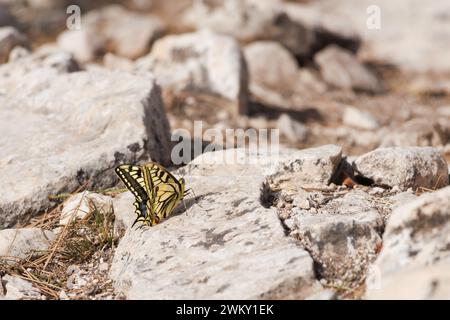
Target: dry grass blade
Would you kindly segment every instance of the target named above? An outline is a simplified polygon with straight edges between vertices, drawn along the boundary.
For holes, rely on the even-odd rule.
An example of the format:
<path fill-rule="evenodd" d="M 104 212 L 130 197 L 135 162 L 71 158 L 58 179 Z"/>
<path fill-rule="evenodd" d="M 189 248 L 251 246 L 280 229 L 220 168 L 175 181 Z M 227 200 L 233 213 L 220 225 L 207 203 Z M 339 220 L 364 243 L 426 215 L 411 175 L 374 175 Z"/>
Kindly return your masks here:
<path fill-rule="evenodd" d="M 441 181 L 442 177 L 440 174 L 433 188 L 432 189 L 424 187 L 421 187 L 417 188 L 416 193 L 418 196 L 424 193 L 431 192 L 432 192 L 436 191 L 438 186 Z"/>
<path fill-rule="evenodd" d="M 70 265 L 78 265 L 87 264 L 94 255 L 100 252 L 111 252 L 117 243 L 118 237 L 114 232 L 114 212 L 112 204 L 98 207 L 92 200 L 88 199 L 89 213 L 82 219 L 76 219 L 74 214 L 61 231 L 57 239 L 48 250 L 31 252 L 26 258 L 22 259 L 11 257 L 1 257 L 0 262 L 0 271 L 10 275 L 17 276 L 32 283 L 44 295 L 50 299 L 59 299 L 62 291 L 70 293 L 72 299 L 87 299 L 86 292 L 105 293 L 105 287 L 111 287 L 110 283 L 106 286 L 94 285 L 92 289 L 78 288 L 69 289 L 67 285 L 68 278 L 67 269 Z M 86 201 L 83 196 L 74 212 L 78 209 L 82 201 Z"/>
<path fill-rule="evenodd" d="M 62 207 L 64 206 L 65 202 L 69 197 L 61 197 L 49 196 L 49 198 L 55 200 L 59 200 L 64 199 L 64 201 L 59 204 L 52 210 L 50 212 L 46 212 L 45 214 L 29 224 L 27 227 L 35 227 L 43 229 L 52 229 L 56 225 L 59 220 Z M 85 189 L 89 182 L 90 181 L 86 181 L 83 185 L 79 186 L 76 190 L 67 195 L 73 195 Z"/>
<path fill-rule="evenodd" d="M 53 246 L 51 253 L 48 257 L 44 264 L 43 270 L 44 269 L 45 270 L 47 266 L 50 261 L 66 235 L 68 226 L 71 225 L 72 222 L 75 216 L 75 212 L 79 210 L 82 203 L 85 197 L 85 196 L 84 192 L 81 198 L 74 211 L 74 214 L 72 214 L 69 220 L 69 221 L 64 227 Z"/>
<path fill-rule="evenodd" d="M 93 192 L 100 193 L 106 195 L 114 196 L 121 193 L 125 192 L 128 190 L 125 188 L 109 188 L 105 189 L 96 190 Z"/>

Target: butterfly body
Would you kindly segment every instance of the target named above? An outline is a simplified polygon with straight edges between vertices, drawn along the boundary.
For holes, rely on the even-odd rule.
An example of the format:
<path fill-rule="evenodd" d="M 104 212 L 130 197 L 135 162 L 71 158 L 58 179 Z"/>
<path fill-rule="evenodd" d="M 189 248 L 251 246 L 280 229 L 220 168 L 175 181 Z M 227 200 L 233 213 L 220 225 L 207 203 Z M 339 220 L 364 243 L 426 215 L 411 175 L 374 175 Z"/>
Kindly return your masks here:
<path fill-rule="evenodd" d="M 115 172 L 133 194 L 135 198 L 134 206 L 137 217 L 133 225 L 138 222 L 142 222 L 146 225 L 153 226 L 169 216 L 180 201 L 182 201 L 185 193 L 185 184 L 183 179 L 176 179 L 172 174 L 159 164 L 150 162 L 142 165 L 134 165 L 124 164 L 116 167 Z"/>

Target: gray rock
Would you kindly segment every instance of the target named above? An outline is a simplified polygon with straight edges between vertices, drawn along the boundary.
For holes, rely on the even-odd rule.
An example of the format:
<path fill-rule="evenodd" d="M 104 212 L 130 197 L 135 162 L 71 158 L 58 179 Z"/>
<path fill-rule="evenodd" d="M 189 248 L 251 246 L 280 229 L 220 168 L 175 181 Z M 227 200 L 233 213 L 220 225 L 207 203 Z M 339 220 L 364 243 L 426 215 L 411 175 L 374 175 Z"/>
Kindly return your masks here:
<path fill-rule="evenodd" d="M 132 59 L 138 58 L 148 52 L 154 40 L 161 35 L 164 29 L 163 23 L 157 17 L 129 11 L 118 5 L 109 5 L 109 6 L 90 11 L 81 17 L 83 27 L 79 30 L 68 30 L 63 32 L 58 38 L 57 43 L 64 49 L 74 54 L 77 60 L 81 62 L 87 62 L 93 60 L 97 55 L 107 51 L 114 53 L 120 56 Z"/>
<path fill-rule="evenodd" d="M 385 232 L 383 236 L 383 248 L 374 266 L 379 271 L 379 281 L 378 286 L 368 292 L 368 297 L 379 298 L 418 298 L 433 297 L 437 299 L 448 298 L 449 278 L 450 255 L 448 249 L 450 245 L 450 191 L 450 186 L 435 192 L 424 194 L 413 201 L 398 208 L 393 211 L 387 223 Z M 404 283 L 409 283 L 410 290 L 405 290 Z"/>
<path fill-rule="evenodd" d="M 370 262 L 375 259 L 377 249 L 381 244 L 381 238 L 379 234 L 383 226 L 383 216 L 378 210 L 374 200 L 369 194 L 356 190 L 348 193 L 341 197 L 333 197 L 329 199 L 324 199 L 316 205 L 317 209 L 312 211 L 305 210 L 293 211 L 291 232 L 302 241 L 316 262 L 320 267 L 318 268 L 320 275 L 329 281 L 334 282 L 338 281 L 347 286 L 358 283 L 364 276 Z"/>
<path fill-rule="evenodd" d="M 361 37 L 356 27 L 349 24 L 347 17 L 342 17 L 336 14 L 331 14 L 325 10 L 317 10 L 317 3 L 299 4 L 292 2 L 285 2 L 280 4 L 282 11 L 286 13 L 292 20 L 304 26 L 313 33 L 313 50 L 312 54 L 330 44 L 336 44 L 353 52 L 356 52 L 361 43 Z"/>
<path fill-rule="evenodd" d="M 196 91 L 217 94 L 235 103 L 241 112 L 245 113 L 247 94 L 247 71 L 244 59 L 238 44 L 233 38 L 208 31 L 200 31 L 200 32 L 177 35 L 170 35 L 156 41 L 150 54 L 140 59 L 136 63 L 137 68 L 141 70 L 152 70 L 157 78 L 158 82 L 162 86 L 178 91 Z"/>
<path fill-rule="evenodd" d="M 112 205 L 112 198 L 101 194 L 86 191 L 84 192 L 73 195 L 66 200 L 63 205 L 61 211 L 59 225 L 63 226 L 76 219 L 82 219 L 90 213 L 92 209 L 92 205 L 94 204 L 98 210 L 104 212 L 110 209 Z"/>
<path fill-rule="evenodd" d="M 131 71 L 134 69 L 134 65 L 132 60 L 125 58 L 117 56 L 111 53 L 106 53 L 103 58 L 103 65 L 107 68 L 113 70 L 115 69 L 127 71 Z"/>
<path fill-rule="evenodd" d="M 383 147 L 400 146 L 441 146 L 446 144 L 450 139 L 450 134 L 447 133 L 443 124 L 436 120 L 422 118 L 420 119 L 412 119 L 402 124 L 397 128 L 386 135 L 381 144 Z"/>
<path fill-rule="evenodd" d="M 288 160 L 279 165 L 275 173 L 268 178 L 272 184 L 285 191 L 290 190 L 299 190 L 306 187 L 324 186 L 328 185 L 337 167 L 341 161 L 342 151 L 340 147 L 333 145 L 326 145 L 320 147 L 305 149 L 297 152 Z"/>
<path fill-rule="evenodd" d="M 385 232 L 383 236 L 384 243 L 382 252 L 376 262 L 385 273 L 394 273 L 398 272 L 405 267 L 416 267 L 434 263 L 434 262 L 448 260 L 450 256 L 446 249 L 449 244 L 448 231 L 450 227 L 449 203 L 450 187 L 446 187 L 438 191 L 424 194 L 411 202 L 399 207 L 392 212 L 387 223 Z"/>
<path fill-rule="evenodd" d="M 169 145 L 169 128 L 161 100 L 160 91 L 150 74 L 135 75 L 121 72 L 92 71 L 58 75 L 56 70 L 47 68 L 28 72 L 25 77 L 0 78 L 0 105 L 4 106 L 0 111 L 0 146 L 3 151 L 0 161 L 0 168 L 4 189 L 0 196 L 0 226 L 5 227 L 55 205 L 48 200 L 49 195 L 72 191 L 84 183 L 89 188 L 99 188 L 111 186 L 118 181 L 112 167 L 123 162 L 134 162 L 148 158 L 168 164 L 170 154 Z M 17 172 L 22 172 L 19 180 Z"/>
<path fill-rule="evenodd" d="M 306 140 L 309 134 L 309 129 L 303 124 L 297 121 L 292 119 L 288 114 L 282 114 L 277 121 L 277 128 L 279 128 L 282 135 L 284 135 L 291 143 L 303 142 Z"/>
<path fill-rule="evenodd" d="M 296 56 L 305 56 L 309 55 L 314 44 L 314 33 L 308 29 L 301 23 L 293 20 L 282 10 L 280 1 L 274 0 L 265 1 L 251 0 L 230 0 L 222 2 L 212 2 L 204 0 L 196 0 L 193 4 L 184 14 L 183 20 L 187 25 L 192 26 L 198 29 L 207 28 L 223 34 L 227 34 L 245 43 L 258 40 L 269 40 L 278 41 Z"/>
<path fill-rule="evenodd" d="M 383 90 L 381 83 L 373 73 L 358 61 L 352 53 L 341 48 L 335 45 L 330 45 L 316 54 L 314 60 L 318 65 L 324 80 L 331 85 L 341 89 L 364 91 L 377 93 Z"/>
<path fill-rule="evenodd" d="M 298 73 L 295 92 L 297 92 L 301 95 L 304 96 L 321 94 L 325 93 L 327 89 L 327 85 L 320 79 L 320 76 L 317 71 L 310 68 L 301 68 Z"/>
<path fill-rule="evenodd" d="M 374 195 L 381 195 L 386 192 L 386 189 L 379 187 L 375 187 L 370 190 L 369 189 L 369 194 Z M 349 159 L 349 163 L 351 162 Z"/>
<path fill-rule="evenodd" d="M 70 300 L 70 299 L 64 290 L 61 290 L 59 293 L 59 299 L 62 300 Z"/>
<path fill-rule="evenodd" d="M 373 151 L 363 155 L 356 159 L 353 164 L 354 168 L 360 175 L 373 180 L 376 185 L 392 187 L 397 186 L 402 190 L 422 188 L 435 189 L 441 188 L 449 184 L 449 175 L 446 161 L 438 150 L 430 147 L 394 147 L 392 148 L 379 148 Z"/>
<path fill-rule="evenodd" d="M 332 6 L 326 1 L 310 1 L 305 4 L 295 4 L 306 12 L 307 18 L 318 20 L 322 23 L 331 24 L 331 29 L 341 33 L 341 24 L 347 29 L 353 29 L 363 40 L 359 54 L 372 60 L 394 64 L 406 70 L 425 72 L 426 71 L 436 71 L 441 72 L 450 70 L 450 59 L 441 53 L 450 51 L 450 44 L 447 40 L 450 36 L 450 24 L 447 13 L 450 12 L 450 3 L 446 1 L 441 1 L 430 3 L 417 0 L 400 0 L 393 2 L 389 0 L 379 0 L 375 2 L 370 0 L 361 0 L 356 2 L 352 0 L 335 0 Z M 370 22 L 376 14 L 373 4 L 380 9 L 380 29 L 370 28 Z M 288 11 L 292 19 L 297 18 Z M 409 14 L 404 14 L 407 7 Z M 336 21 L 340 25 L 335 25 Z"/>
<path fill-rule="evenodd" d="M 220 161 L 228 156 L 233 150 L 206 153 L 196 158 L 186 167 L 179 170 L 176 175 L 184 175 L 189 188 L 195 191 L 196 199 L 186 199 L 187 212 L 183 212 L 182 206 L 168 219 L 153 227 L 147 227 L 128 229 L 118 246 L 111 268 L 111 277 L 115 282 L 116 292 L 122 293 L 129 299 L 181 299 L 185 298 L 196 299 L 303 298 L 310 294 L 315 283 L 312 261 L 307 252 L 297 246 L 293 240 L 286 237 L 275 210 L 264 208 L 260 202 L 260 187 L 264 179 L 264 174 L 271 164 L 259 164 L 258 156 L 250 155 L 255 165 L 235 163 L 231 165 Z M 241 151 L 237 151 L 239 157 L 246 155 Z"/>
<path fill-rule="evenodd" d="M 8 10 L 3 4 L 0 4 L 0 27 L 7 26 L 17 26 L 17 21 L 15 18 Z"/>
<path fill-rule="evenodd" d="M 98 266 L 99 271 L 101 271 L 105 272 L 109 270 L 109 264 L 105 262 L 101 263 Z"/>
<path fill-rule="evenodd" d="M 287 111 L 291 110 L 295 108 L 295 106 L 289 98 L 291 97 L 288 92 L 288 96 L 284 96 L 281 92 L 258 85 L 256 83 L 252 83 L 250 89 L 252 98 L 257 102 L 269 106 L 274 106 L 278 109 Z"/>
<path fill-rule="evenodd" d="M 0 257 L 6 257 L 22 259 L 34 251 L 42 251 L 48 249 L 55 237 L 54 233 L 50 231 L 37 228 L 23 228 L 21 229 L 8 229 L 0 230 Z"/>
<path fill-rule="evenodd" d="M 416 199 L 417 197 L 414 193 L 407 191 L 403 192 L 401 192 L 389 197 L 389 200 L 392 201 L 393 205 L 393 208 L 396 208 L 408 203 Z"/>
<path fill-rule="evenodd" d="M 27 48 L 20 46 L 15 46 L 10 52 L 8 59 L 8 62 L 14 62 L 22 58 L 29 56 L 31 53 L 31 51 Z"/>
<path fill-rule="evenodd" d="M 248 127 L 258 129 L 264 129 L 269 127 L 269 120 L 264 116 L 257 116 L 253 117 L 246 117 L 242 119 L 245 119 L 245 126 L 242 127 Z M 227 127 L 223 126 L 222 128 L 224 129 Z"/>
<path fill-rule="evenodd" d="M 21 300 L 40 299 L 41 295 L 40 291 L 36 288 L 29 282 L 17 276 L 5 275 L 4 277 L 0 277 L 1 285 L 3 285 L 5 289 L 6 293 L 4 296 L 0 295 L 0 300 Z"/>
<path fill-rule="evenodd" d="M 212 175 L 219 177 L 238 174 L 248 176 L 261 175 L 265 177 L 275 174 L 280 171 L 280 168 L 283 163 L 288 163 L 294 159 L 306 158 L 313 152 L 323 152 L 324 155 L 327 155 L 326 151 L 331 152 L 331 147 L 328 145 L 323 147 L 300 150 L 296 149 L 274 147 L 265 149 L 262 147 L 258 148 L 246 148 L 228 149 L 216 152 L 207 152 L 192 160 L 190 164 L 194 166 L 202 166 L 202 168 L 210 170 Z"/>
<path fill-rule="evenodd" d="M 0 27 L 0 63 L 4 63 L 8 61 L 9 56 L 14 47 L 18 46 L 22 46 L 26 47 L 30 45 L 29 44 L 27 37 L 23 34 L 13 27 Z"/>
<path fill-rule="evenodd" d="M 82 275 L 81 272 L 77 271 L 79 272 L 73 272 L 67 279 L 67 289 L 72 290 L 78 290 L 83 287 L 86 286 L 87 282 Z"/>
<path fill-rule="evenodd" d="M 343 117 L 343 123 L 349 126 L 361 129 L 369 130 L 373 130 L 378 129 L 379 125 L 377 121 L 370 113 L 362 111 L 354 107 L 348 106 L 345 109 Z"/>
<path fill-rule="evenodd" d="M 365 298 L 379 300 L 446 300 L 450 299 L 450 276 L 449 263 L 438 264 L 414 269 L 403 270 L 392 277 L 383 277 L 378 280 L 373 280 L 372 286 L 367 292 Z"/>
<path fill-rule="evenodd" d="M 82 29 L 80 30 L 69 30 L 65 31 L 58 35 L 57 42 L 58 45 L 61 49 L 71 53 L 75 57 L 78 62 L 82 63 L 86 63 L 93 60 L 102 52 L 103 46 L 102 40 L 94 37 L 95 33 L 91 34 Z"/>
<path fill-rule="evenodd" d="M 0 82 L 3 88 L 0 88 L 0 93 L 7 88 L 7 83 L 12 83 L 10 84 L 25 82 L 24 78 L 28 77 L 30 74 L 33 75 L 35 83 L 39 80 L 39 74 L 44 74 L 48 77 L 58 74 L 63 74 L 81 70 L 79 66 L 70 53 L 65 52 L 58 48 L 50 45 L 38 48 L 33 54 L 25 55 L 19 59 L 13 60 L 6 64 L 0 65 Z"/>
<path fill-rule="evenodd" d="M 450 119 L 450 105 L 446 105 L 448 106 L 443 106 L 439 107 L 436 111 L 437 114 L 444 117 L 449 117 Z"/>
<path fill-rule="evenodd" d="M 67 4 L 67 0 L 27 0 L 27 5 L 34 9 L 59 9 L 63 7 Z"/>
<path fill-rule="evenodd" d="M 254 100 L 267 105 L 271 105 L 287 109 L 295 108 L 296 100 L 300 100 L 318 93 L 322 93 L 326 90 L 327 86 L 312 69 L 305 68 L 299 69 L 298 64 L 294 56 L 284 47 L 279 42 L 273 41 L 257 41 L 251 43 L 244 47 L 244 54 L 249 71 L 250 84 L 249 85 L 250 92 Z"/>
<path fill-rule="evenodd" d="M 256 85 L 281 91 L 289 91 L 296 81 L 298 76 L 298 64 L 293 55 L 279 43 L 274 41 L 257 41 L 245 46 L 244 50 L 243 50 L 249 72 L 250 84 L 250 91 L 252 92 L 252 86 Z"/>
<path fill-rule="evenodd" d="M 116 234 L 120 234 L 131 226 L 135 220 L 136 216 L 134 212 L 135 210 L 133 203 L 135 200 L 135 198 L 131 192 L 125 192 L 116 196 L 112 199 L 115 217 L 114 224 L 114 229 Z"/>
<path fill-rule="evenodd" d="M 373 131 L 365 130 L 358 129 L 346 126 L 330 127 L 317 127 L 313 126 L 311 129 L 313 136 L 318 137 L 327 137 L 332 141 L 336 141 L 344 145 L 351 146 L 363 146 L 365 150 L 369 149 L 369 150 L 377 148 L 379 146 L 381 138 L 385 132 L 385 131 L 381 129 Z"/>

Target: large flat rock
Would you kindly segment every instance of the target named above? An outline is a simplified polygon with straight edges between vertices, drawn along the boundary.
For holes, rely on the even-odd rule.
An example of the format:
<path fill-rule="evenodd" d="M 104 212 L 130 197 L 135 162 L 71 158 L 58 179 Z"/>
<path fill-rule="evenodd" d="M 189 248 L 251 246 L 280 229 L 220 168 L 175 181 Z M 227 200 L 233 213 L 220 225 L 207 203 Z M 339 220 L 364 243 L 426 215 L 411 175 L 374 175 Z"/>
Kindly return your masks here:
<path fill-rule="evenodd" d="M 365 192 L 358 190 L 352 190 L 343 195 L 324 196 L 321 194 L 304 192 L 303 196 L 296 196 L 293 203 L 295 206 L 292 211 L 289 219 L 285 221 L 293 236 L 299 238 L 313 257 L 317 265 L 317 272 L 330 283 L 341 284 L 348 287 L 354 286 L 360 283 L 366 273 L 369 263 L 375 259 L 377 249 L 381 244 L 381 238 L 379 234 L 383 228 L 383 218 L 381 210 L 377 208 L 376 199 Z M 305 208 L 305 199 L 308 209 L 299 209 L 299 205 Z"/>
<path fill-rule="evenodd" d="M 291 157 L 286 160 L 284 158 L 278 167 L 272 175 L 268 177 L 270 181 L 276 185 L 279 189 L 296 191 L 306 187 L 310 187 L 325 186 L 329 184 L 342 158 L 342 148 L 332 144 L 318 147 L 304 149 L 298 151 Z"/>
<path fill-rule="evenodd" d="M 224 165 L 212 164 L 232 150 L 207 153 L 197 158 L 185 168 L 179 170 L 177 174 L 184 175 L 188 187 L 194 190 L 196 198 L 186 199 L 187 213 L 182 209 L 157 226 L 128 229 L 119 243 L 111 269 L 111 276 L 115 283 L 116 291 L 122 293 L 129 299 L 239 299 L 262 298 L 303 298 L 310 294 L 314 284 L 316 284 L 311 256 L 291 238 L 286 235 L 274 208 L 264 208 L 260 202 L 260 188 L 264 178 L 264 171 L 270 167 L 270 163 L 250 165 L 246 164 Z"/>
<path fill-rule="evenodd" d="M 169 127 L 160 97 L 160 92 L 151 74 L 143 73 L 139 75 L 120 72 L 95 71 L 67 73 L 60 73 L 51 68 L 42 67 L 36 72 L 21 70 L 22 76 L 9 76 L 15 68 L 5 65 L 11 72 L 0 73 L 0 144 L 1 151 L 0 158 L 0 174 L 2 178 L 2 192 L 0 196 L 0 228 L 13 225 L 15 223 L 52 206 L 47 196 L 57 193 L 71 191 L 88 182 L 88 187 L 108 187 L 117 181 L 112 168 L 119 163 L 137 161 L 143 158 L 150 158 L 156 161 L 167 162 L 169 154 Z M 17 65 L 24 64 L 28 60 L 18 60 Z"/>
<path fill-rule="evenodd" d="M 360 156 L 354 161 L 353 165 L 356 171 L 363 176 L 372 180 L 377 185 L 392 187 L 397 186 L 403 191 L 409 188 L 418 189 L 416 188 L 438 189 L 447 186 L 449 182 L 449 175 L 446 161 L 438 149 L 430 147 L 388 147 L 384 148 L 380 148 Z"/>
<path fill-rule="evenodd" d="M 383 248 L 373 267 L 375 276 L 369 282 L 371 290 L 367 291 L 367 297 L 375 299 L 448 299 L 450 286 L 449 277 L 450 256 L 449 252 L 450 242 L 449 234 L 450 230 L 450 186 L 435 192 L 424 194 L 413 201 L 394 210 L 387 222 L 386 230 L 383 236 Z"/>
<path fill-rule="evenodd" d="M 55 234 L 51 231 L 47 230 L 42 230 L 38 228 L 22 228 L 20 229 L 8 229 L 0 230 L 0 258 L 13 259 L 20 259 L 24 258 L 29 254 L 35 251 L 42 251 L 47 250 L 55 238 Z"/>
<path fill-rule="evenodd" d="M 246 112 L 247 94 L 247 70 L 241 50 L 236 40 L 228 36 L 206 30 L 197 32 L 166 36 L 156 41 L 148 55 L 137 60 L 136 68 L 140 70 L 150 70 L 154 73 L 162 87 L 177 91 L 195 91 L 218 95 L 227 99 L 236 104 L 240 112 Z"/>

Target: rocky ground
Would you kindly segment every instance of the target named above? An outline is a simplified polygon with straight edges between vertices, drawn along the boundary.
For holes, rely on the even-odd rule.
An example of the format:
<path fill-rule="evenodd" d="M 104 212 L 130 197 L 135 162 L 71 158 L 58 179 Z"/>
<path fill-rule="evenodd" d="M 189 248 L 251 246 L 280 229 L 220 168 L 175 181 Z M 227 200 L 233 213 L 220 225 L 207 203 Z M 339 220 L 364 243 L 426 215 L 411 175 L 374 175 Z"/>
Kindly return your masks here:
<path fill-rule="evenodd" d="M 107 1 L 0 0 L 0 173 L 2 177 L 0 200 L 0 299 L 417 299 L 450 298 L 450 185 L 450 65 L 446 54 L 450 49 L 450 2 L 433 3 L 379 0 L 381 29 L 367 29 L 367 9 L 374 1 L 305 1 L 251 0 L 115 1 L 114 6 Z M 130 228 L 135 218 L 132 193 L 126 192 L 112 169 L 119 164 L 144 162 L 150 160 L 166 165 L 194 191 L 167 220 L 153 227 Z M 212 129 L 224 134 L 227 129 L 280 129 L 280 150 L 226 149 L 209 152 L 205 142 L 195 158 L 183 164 L 173 163 L 171 134 L 181 130 L 198 140 L 195 121 L 202 121 L 203 130 Z M 81 7 L 81 30 L 66 29 L 66 7 L 75 3 Z"/>

